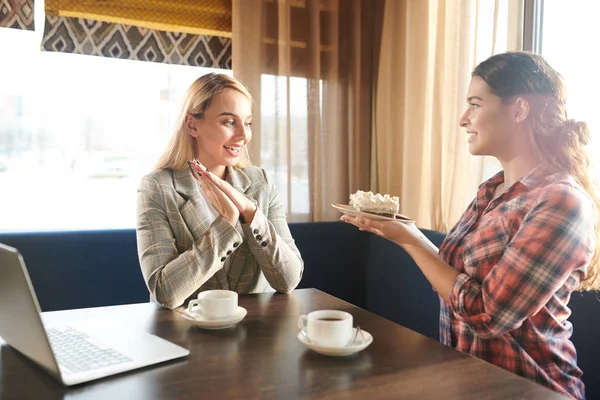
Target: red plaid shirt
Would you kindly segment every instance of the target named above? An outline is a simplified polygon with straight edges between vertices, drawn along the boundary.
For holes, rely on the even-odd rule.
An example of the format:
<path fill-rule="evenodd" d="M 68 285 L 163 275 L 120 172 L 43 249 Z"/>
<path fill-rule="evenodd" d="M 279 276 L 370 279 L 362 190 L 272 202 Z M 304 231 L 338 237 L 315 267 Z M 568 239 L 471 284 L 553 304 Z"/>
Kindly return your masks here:
<path fill-rule="evenodd" d="M 567 306 L 572 292 L 583 278 L 594 251 L 595 240 L 593 203 L 588 195 L 569 175 L 562 173 L 547 174 L 543 167 L 538 167 L 517 182 L 496 199 L 492 200 L 496 187 L 504 181 L 504 173 L 500 172 L 480 186 L 476 197 L 455 227 L 450 231 L 440 249 L 440 256 L 460 273 L 455 282 L 448 303 L 441 300 L 440 337 L 442 343 L 506 369 L 563 394 L 579 399 L 584 398 L 584 388 L 574 346 L 569 339 L 572 333 L 572 325 L 567 319 L 571 312 Z"/>

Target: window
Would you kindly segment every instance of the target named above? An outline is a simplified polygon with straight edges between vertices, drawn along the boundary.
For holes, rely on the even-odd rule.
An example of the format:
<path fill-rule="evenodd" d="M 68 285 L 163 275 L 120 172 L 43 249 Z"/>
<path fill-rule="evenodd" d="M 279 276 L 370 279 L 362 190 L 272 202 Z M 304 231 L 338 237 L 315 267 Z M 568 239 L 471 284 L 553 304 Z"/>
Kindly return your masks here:
<path fill-rule="evenodd" d="M 281 200 L 288 214 L 289 219 L 296 221 L 308 221 L 309 213 L 309 192 L 308 149 L 307 92 L 308 88 L 306 78 L 290 77 L 288 87 L 287 77 L 263 74 L 261 83 L 263 95 L 261 99 L 261 166 L 267 171 L 268 175 L 274 182 L 278 189 Z M 289 94 L 289 110 L 285 109 L 288 105 L 286 98 Z"/>
<path fill-rule="evenodd" d="M 565 79 L 568 91 L 567 109 L 569 118 L 587 122 L 591 133 L 590 149 L 592 154 L 600 153 L 600 115 L 598 111 L 598 93 L 600 93 L 600 76 L 597 71 L 596 55 L 591 44 L 600 34 L 600 27 L 596 18 L 600 12 L 600 2 L 580 0 L 571 0 L 567 2 L 561 1 L 548 1 L 539 3 L 541 7 L 539 14 L 540 19 L 538 43 L 541 54 Z M 597 162 L 595 168 L 600 173 L 599 166 Z"/>
<path fill-rule="evenodd" d="M 201 68 L 39 51 L 44 23 L 43 2 L 36 2 L 36 32 L 0 28 L 0 50 L 3 59 L 0 77 L 0 195 L 0 231 L 134 228 L 136 218 L 136 190 L 141 177 L 151 170 L 173 132 L 175 119 L 187 88 L 196 77 L 215 70 Z"/>

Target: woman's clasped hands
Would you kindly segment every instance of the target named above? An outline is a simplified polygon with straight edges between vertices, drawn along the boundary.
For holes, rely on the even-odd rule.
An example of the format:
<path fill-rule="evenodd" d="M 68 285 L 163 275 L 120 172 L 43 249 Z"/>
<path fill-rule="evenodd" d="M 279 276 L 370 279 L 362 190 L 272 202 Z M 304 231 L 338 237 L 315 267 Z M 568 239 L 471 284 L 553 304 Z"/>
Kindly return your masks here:
<path fill-rule="evenodd" d="M 201 183 L 206 195 L 215 209 L 234 227 L 241 216 L 242 223 L 251 223 L 256 212 L 256 205 L 243 194 L 233 187 L 225 180 L 218 177 L 201 164 L 197 158 L 188 162 L 193 176 Z"/>

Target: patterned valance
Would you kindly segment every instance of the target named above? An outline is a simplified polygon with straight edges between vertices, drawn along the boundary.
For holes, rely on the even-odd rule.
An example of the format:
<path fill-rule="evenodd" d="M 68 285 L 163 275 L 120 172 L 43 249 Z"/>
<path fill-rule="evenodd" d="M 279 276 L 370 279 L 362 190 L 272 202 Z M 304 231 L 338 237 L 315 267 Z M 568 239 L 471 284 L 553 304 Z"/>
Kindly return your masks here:
<path fill-rule="evenodd" d="M 231 0 L 54 0 L 45 0 L 46 15 L 42 49 L 47 50 L 125 59 L 227 69 L 231 69 Z"/>
<path fill-rule="evenodd" d="M 0 0 L 0 27 L 4 27 L 27 30 L 34 30 L 34 0 Z"/>

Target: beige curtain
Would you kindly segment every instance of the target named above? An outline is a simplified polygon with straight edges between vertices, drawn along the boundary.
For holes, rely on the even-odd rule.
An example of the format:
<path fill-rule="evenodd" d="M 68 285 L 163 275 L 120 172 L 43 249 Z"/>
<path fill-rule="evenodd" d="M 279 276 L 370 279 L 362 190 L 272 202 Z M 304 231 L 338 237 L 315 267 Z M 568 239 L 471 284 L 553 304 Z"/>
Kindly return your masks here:
<path fill-rule="evenodd" d="M 385 7 L 375 113 L 373 188 L 378 191 L 400 196 L 401 212 L 415 219 L 420 227 L 446 231 L 458 220 L 482 181 L 501 168 L 493 160 L 469 155 L 464 131 L 458 125 L 458 121 L 466 106 L 466 94 L 472 70 L 477 63 L 496 53 L 521 48 L 522 1 L 512 0 L 386 0 Z"/>
<path fill-rule="evenodd" d="M 350 192 L 370 187 L 372 105 L 374 84 L 383 16 L 383 0 L 234 0 L 232 10 L 232 27 L 233 39 L 232 60 L 234 76 L 246 83 L 255 99 L 253 126 L 254 137 L 250 145 L 250 154 L 253 162 L 265 168 L 278 187 L 290 221 L 317 221 L 338 219 L 340 215 L 330 203 L 347 203 Z"/>

